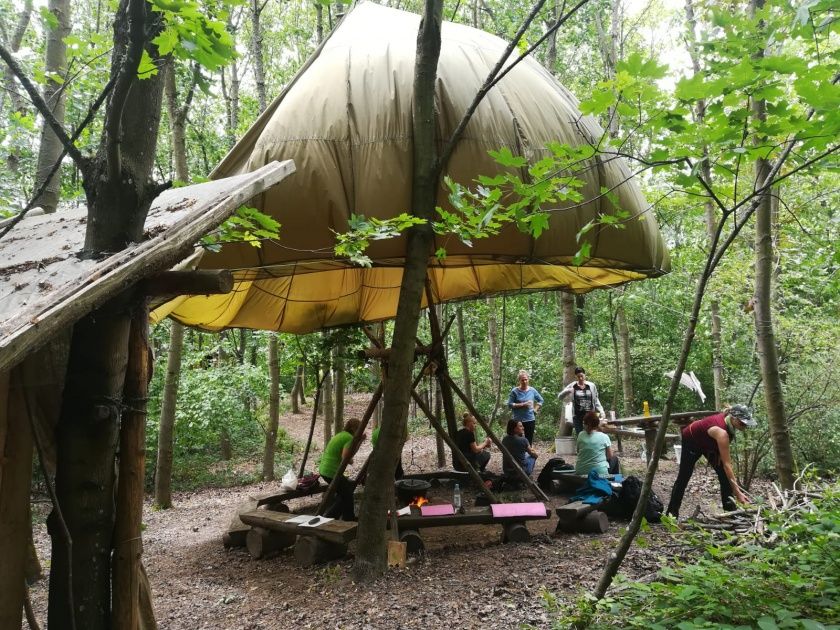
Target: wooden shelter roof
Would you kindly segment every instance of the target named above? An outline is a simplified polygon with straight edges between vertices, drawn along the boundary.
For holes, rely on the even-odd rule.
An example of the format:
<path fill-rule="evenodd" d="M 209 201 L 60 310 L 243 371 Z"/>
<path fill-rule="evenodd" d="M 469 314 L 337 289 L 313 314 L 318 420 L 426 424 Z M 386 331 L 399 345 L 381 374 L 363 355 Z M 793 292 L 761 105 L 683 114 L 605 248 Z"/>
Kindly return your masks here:
<path fill-rule="evenodd" d="M 22 221 L 0 241 L 0 372 L 9 369 L 56 334 L 108 300 L 112 296 L 143 278 L 168 269 L 190 255 L 199 239 L 220 224 L 239 207 L 294 172 L 293 161 L 270 163 L 254 171 L 210 182 L 166 191 L 155 200 L 146 218 L 144 240 L 114 254 L 97 259 L 81 259 L 78 255 L 84 244 L 87 218 L 86 208 L 27 218 Z"/>

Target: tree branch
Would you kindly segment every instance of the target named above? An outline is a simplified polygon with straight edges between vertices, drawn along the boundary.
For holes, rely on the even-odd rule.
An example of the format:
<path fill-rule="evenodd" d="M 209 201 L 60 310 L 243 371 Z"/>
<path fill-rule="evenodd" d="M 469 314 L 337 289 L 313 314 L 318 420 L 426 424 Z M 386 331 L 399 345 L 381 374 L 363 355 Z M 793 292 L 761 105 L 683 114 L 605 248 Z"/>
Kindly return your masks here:
<path fill-rule="evenodd" d="M 567 13 L 556 22 L 535 44 L 530 47 L 502 72 L 502 68 L 524 33 L 536 17 L 537 14 L 544 4 L 546 0 L 537 0 L 531 11 L 484 82 L 442 151 L 439 160 L 440 170 L 444 169 L 464 131 L 480 103 L 489 91 L 509 72 L 517 65 L 582 7 L 587 4 L 590 0 L 581 0 Z"/>
<path fill-rule="evenodd" d="M 41 195 L 49 184 L 51 179 L 60 166 L 67 153 L 66 145 L 61 154 L 51 168 L 49 173 L 23 210 L 7 223 L 0 234 L 0 240 L 23 219 L 29 211 L 35 207 L 35 202 Z M 70 138 L 71 146 L 75 141 L 93 120 L 93 118 L 110 92 L 114 85 L 115 79 L 112 77 L 97 98 L 91 105 L 86 115 Z M 89 162 L 83 155 L 83 160 L 85 165 L 85 169 L 81 169 L 84 174 Z"/>
<path fill-rule="evenodd" d="M 31 100 L 53 132 L 65 148 L 66 151 L 83 173 L 87 166 L 87 161 L 70 139 L 62 126 L 55 118 L 51 110 L 38 91 L 11 54 L 4 46 L 0 43 L 0 56 L 23 86 L 29 95 Z"/>

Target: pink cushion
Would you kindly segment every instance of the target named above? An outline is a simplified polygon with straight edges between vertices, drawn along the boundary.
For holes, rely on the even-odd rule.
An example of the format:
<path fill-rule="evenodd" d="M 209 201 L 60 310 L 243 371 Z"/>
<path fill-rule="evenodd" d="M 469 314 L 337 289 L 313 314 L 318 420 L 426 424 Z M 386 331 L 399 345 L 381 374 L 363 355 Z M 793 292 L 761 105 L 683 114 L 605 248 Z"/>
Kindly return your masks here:
<path fill-rule="evenodd" d="M 532 502 L 528 503 L 517 503 L 491 504 L 491 510 L 494 518 L 519 517 L 532 516 L 545 517 L 547 512 L 544 504 L 539 502 Z"/>
<path fill-rule="evenodd" d="M 455 514 L 454 507 L 450 504 L 442 504 L 438 505 L 424 505 L 420 507 L 421 516 L 446 516 Z"/>

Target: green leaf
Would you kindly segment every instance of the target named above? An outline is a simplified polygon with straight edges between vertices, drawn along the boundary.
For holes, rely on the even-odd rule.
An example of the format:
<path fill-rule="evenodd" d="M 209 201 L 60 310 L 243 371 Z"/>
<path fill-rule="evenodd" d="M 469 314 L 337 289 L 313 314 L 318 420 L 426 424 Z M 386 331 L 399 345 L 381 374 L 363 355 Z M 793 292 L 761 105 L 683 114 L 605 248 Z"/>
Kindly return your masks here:
<path fill-rule="evenodd" d="M 157 66 L 148 53 L 144 48 L 137 72 L 137 76 L 140 80 L 148 79 L 157 74 L 158 70 Z"/>
<path fill-rule="evenodd" d="M 503 147 L 498 151 L 488 150 L 489 155 L 498 163 L 503 166 L 518 168 L 520 168 L 526 165 L 527 161 L 524 157 L 518 156 L 514 156 L 509 148 Z"/>
<path fill-rule="evenodd" d="M 764 616 L 759 618 L 756 622 L 758 626 L 761 630 L 779 630 L 778 626 L 773 618 L 766 616 Z"/>
<path fill-rule="evenodd" d="M 53 30 L 59 28 L 59 21 L 56 15 L 52 12 L 46 7 L 40 7 L 39 12 L 41 17 L 47 30 Z"/>
<path fill-rule="evenodd" d="M 617 99 L 616 94 L 611 90 L 597 90 L 592 92 L 589 99 L 582 101 L 580 105 L 580 109 L 583 114 L 590 115 L 598 115 L 607 111 L 610 107 L 616 103 Z"/>

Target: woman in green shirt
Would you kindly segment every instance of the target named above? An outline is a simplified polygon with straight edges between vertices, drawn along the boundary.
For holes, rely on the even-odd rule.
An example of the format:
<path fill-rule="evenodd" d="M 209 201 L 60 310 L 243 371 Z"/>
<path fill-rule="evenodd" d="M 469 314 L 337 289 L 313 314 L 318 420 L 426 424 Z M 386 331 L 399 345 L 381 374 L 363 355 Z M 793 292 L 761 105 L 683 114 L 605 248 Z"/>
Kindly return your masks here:
<path fill-rule="evenodd" d="M 591 411 L 583 415 L 582 422 L 584 430 L 577 435 L 577 459 L 575 467 L 575 472 L 580 475 L 588 475 L 591 470 L 596 470 L 599 475 L 615 474 L 619 472 L 619 464 L 618 457 L 612 451 L 610 438 L 599 430 L 600 420 L 597 412 Z"/>
<path fill-rule="evenodd" d="M 351 451 L 354 435 L 361 425 L 361 421 L 355 417 L 347 420 L 342 431 L 336 434 L 328 443 L 321 457 L 319 464 L 319 473 L 328 483 L 332 482 L 342 461 L 347 458 L 349 466 L 356 451 Z M 355 489 L 354 484 L 343 474 L 338 480 L 336 486 L 336 499 L 332 506 L 326 510 L 325 516 L 331 518 L 340 518 L 344 520 L 355 520 L 354 501 L 353 497 Z"/>

